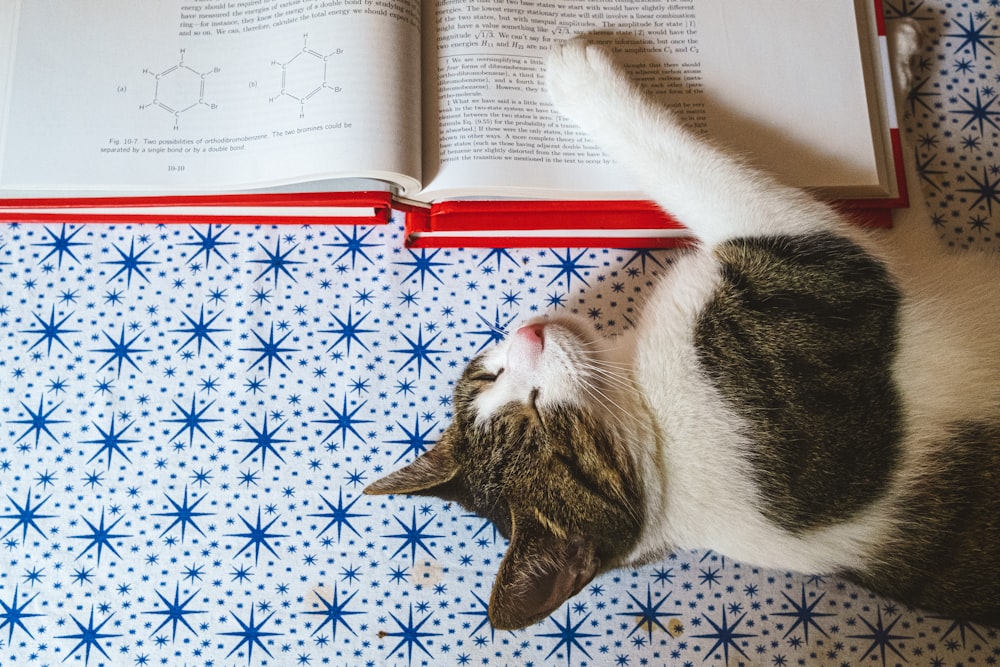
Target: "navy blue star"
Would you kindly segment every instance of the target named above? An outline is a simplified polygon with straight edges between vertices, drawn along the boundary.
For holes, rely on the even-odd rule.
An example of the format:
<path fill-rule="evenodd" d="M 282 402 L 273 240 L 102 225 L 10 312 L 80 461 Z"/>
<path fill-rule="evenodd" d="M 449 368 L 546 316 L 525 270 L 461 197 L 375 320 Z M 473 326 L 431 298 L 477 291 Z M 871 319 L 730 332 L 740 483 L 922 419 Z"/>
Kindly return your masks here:
<path fill-rule="evenodd" d="M 389 637 L 400 637 L 400 642 L 387 655 L 393 655 L 405 645 L 407 649 L 408 664 L 412 665 L 413 649 L 415 645 L 429 657 L 434 657 L 424 645 L 422 638 L 440 636 L 440 633 L 421 632 L 421 627 L 433 616 L 430 614 L 417 624 L 413 624 L 413 609 L 411 604 L 409 610 L 409 619 L 405 624 L 390 612 L 390 615 L 399 627 L 401 631 L 384 633 Z"/>
<path fill-rule="evenodd" d="M 7 642 L 8 646 L 13 646 L 12 642 L 12 638 L 15 628 L 20 627 L 32 640 L 34 637 L 24 624 L 23 619 L 34 617 L 41 617 L 45 614 L 29 613 L 25 612 L 25 610 L 38 594 L 33 596 L 21 605 L 18 604 L 19 591 L 16 585 L 12 600 L 9 604 L 0 599 L 0 607 L 2 607 L 0 614 L 0 630 L 9 625 L 8 641 Z"/>
<path fill-rule="evenodd" d="M 652 262 L 658 267 L 663 268 L 663 265 L 656 255 L 654 250 L 650 249 L 640 249 L 633 251 L 632 257 L 622 265 L 621 270 L 625 269 L 636 260 L 639 260 L 642 272 L 645 273 L 647 268 L 646 264 L 647 260 Z"/>
<path fill-rule="evenodd" d="M 491 529 L 493 543 L 495 544 L 499 535 L 497 528 L 490 520 L 484 520 L 477 531 L 472 535 L 473 539 L 478 538 L 478 536 L 488 529 Z M 463 518 L 476 519 L 481 518 L 474 514 L 463 515 Z M 479 541 L 484 545 L 486 544 L 485 538 Z"/>
<path fill-rule="evenodd" d="M 720 571 L 719 567 L 713 570 L 710 566 L 709 568 L 704 568 L 700 570 L 701 573 L 699 577 L 703 585 L 708 585 L 709 589 L 720 582 L 718 576 Z"/>
<path fill-rule="evenodd" d="M 33 312 L 32 314 L 41 326 L 41 330 L 24 330 L 20 333 L 25 333 L 38 335 L 41 337 L 28 349 L 31 350 L 43 342 L 47 342 L 47 356 L 51 354 L 51 349 L 53 342 L 56 342 L 69 352 L 70 350 L 63 340 L 62 335 L 70 333 L 78 333 L 80 330 L 75 330 L 63 329 L 62 326 L 72 317 L 73 313 L 70 314 L 57 323 L 55 320 L 54 304 L 51 309 L 49 321 L 45 322 L 38 314 Z"/>
<path fill-rule="evenodd" d="M 386 442 L 389 444 L 405 444 L 406 448 L 394 462 L 398 463 L 412 453 L 414 458 L 427 450 L 429 445 L 434 444 L 434 439 L 426 437 L 437 427 L 438 423 L 436 422 L 424 431 L 420 432 L 419 417 L 416 417 L 414 430 L 412 432 L 398 422 L 395 423 L 403 430 L 407 437 L 405 440 L 391 440 Z"/>
<path fill-rule="evenodd" d="M 979 134 L 984 136 L 985 124 L 988 123 L 996 130 L 1000 130 L 1000 126 L 994 121 L 994 117 L 1000 116 L 1000 111 L 989 109 L 997 100 L 997 96 L 991 97 L 987 102 L 983 103 L 979 89 L 977 89 L 975 102 L 970 101 L 964 95 L 959 95 L 962 101 L 969 106 L 967 109 L 956 109 L 952 110 L 953 113 L 968 116 L 968 121 L 961 127 L 964 130 L 974 123 L 978 123 Z"/>
<path fill-rule="evenodd" d="M 133 272 L 136 273 L 148 283 L 149 279 L 142 270 L 142 266 L 155 264 L 157 263 L 149 260 L 143 260 L 142 256 L 152 248 L 152 246 L 148 246 L 136 255 L 134 249 L 134 239 L 132 239 L 128 254 L 124 253 L 117 245 L 112 245 L 119 254 L 122 259 L 103 263 L 113 265 L 117 264 L 122 266 L 108 281 L 109 283 L 122 274 L 126 272 L 127 283 L 127 287 L 131 287 L 131 280 Z"/>
<path fill-rule="evenodd" d="M 478 625 L 470 631 L 469 636 L 475 635 L 480 629 L 489 624 L 491 632 L 491 639 L 495 638 L 495 629 L 490 622 L 488 611 L 488 603 L 481 598 L 474 592 L 471 593 L 478 603 L 479 608 L 474 611 L 466 612 L 460 612 L 460 615 L 477 617 L 481 619 Z"/>
<path fill-rule="evenodd" d="M 334 415 L 332 419 L 328 419 L 314 420 L 313 423 L 334 424 L 335 428 L 324 437 L 321 444 L 326 442 L 339 431 L 342 436 L 341 449 L 346 445 L 347 433 L 352 433 L 359 439 L 364 441 L 363 437 L 355 428 L 355 424 L 370 423 L 374 420 L 357 419 L 355 417 L 360 410 L 365 406 L 366 402 L 365 400 L 352 411 L 348 412 L 347 397 L 345 394 L 343 404 L 343 410 L 339 411 L 328 402 L 323 400 L 327 407 Z"/>
<path fill-rule="evenodd" d="M 281 355 L 290 352 L 298 352 L 298 349 L 280 347 L 282 344 L 293 332 L 286 333 L 280 340 L 275 341 L 274 336 L 274 325 L 272 322 L 268 341 L 264 341 L 255 330 L 251 332 L 262 346 L 253 348 L 241 348 L 241 351 L 261 352 L 260 356 L 250 364 L 248 368 L 253 368 L 266 359 L 268 376 L 270 377 L 272 370 L 272 364 L 275 360 L 288 370 L 291 370 Z"/>
<path fill-rule="evenodd" d="M 190 411 L 186 410 L 175 401 L 172 401 L 183 416 L 179 418 L 167 419 L 162 421 L 184 424 L 183 426 L 169 438 L 173 440 L 186 430 L 189 432 L 189 448 L 193 443 L 193 438 L 196 430 L 206 437 L 210 441 L 214 441 L 212 437 L 208 434 L 202 426 L 203 423 L 223 421 L 220 419 L 206 418 L 203 416 L 215 402 L 213 401 L 209 403 L 199 411 L 197 410 L 195 395 L 192 394 L 191 408 Z"/>
<path fill-rule="evenodd" d="M 342 493 L 343 489 L 340 489 L 338 495 L 338 502 L 336 506 L 324 497 L 320 496 L 322 501 L 326 504 L 330 511 L 316 514 L 310 514 L 311 517 L 330 519 L 329 523 L 318 533 L 317 537 L 322 536 L 329 528 L 335 524 L 337 525 L 337 541 L 340 542 L 343 527 L 347 527 L 352 532 L 359 537 L 361 537 L 350 521 L 350 519 L 371 516 L 366 514 L 354 513 L 349 512 L 362 496 L 358 496 L 345 507 L 343 504 Z"/>
<path fill-rule="evenodd" d="M 151 351 L 147 349 L 135 349 L 131 346 L 140 338 L 142 334 L 137 334 L 134 338 L 125 343 L 125 326 L 123 323 L 119 340 L 116 342 L 105 332 L 101 332 L 113 346 L 110 348 L 91 350 L 94 352 L 111 354 L 110 358 L 97 369 L 99 371 L 108 366 L 117 360 L 118 364 L 117 374 L 120 379 L 123 362 L 127 362 L 138 371 L 142 371 L 133 360 L 132 355 Z"/>
<path fill-rule="evenodd" d="M 958 620 L 954 620 L 949 618 L 937 616 L 930 616 L 930 618 L 951 622 L 950 626 L 942 635 L 940 641 L 944 642 L 951 633 L 958 630 L 963 648 L 966 646 L 966 632 L 969 631 L 985 643 L 988 641 L 972 624 L 966 621 Z"/>
<path fill-rule="evenodd" d="M 97 546 L 97 564 L 100 565 L 102 550 L 105 546 L 117 557 L 121 558 L 120 554 L 116 551 L 111 541 L 117 539 L 131 537 L 131 535 L 110 533 L 121 520 L 125 517 L 119 517 L 114 523 L 105 528 L 105 521 L 104 510 L 102 507 L 102 511 L 99 526 L 94 526 L 86 517 L 82 517 L 84 521 L 92 531 L 90 535 L 85 535 L 69 536 L 73 539 L 81 539 L 90 540 L 90 542 L 82 552 L 76 557 L 78 559 L 85 555 L 91 548 Z"/>
<path fill-rule="evenodd" d="M 991 220 L 985 216 L 979 215 L 975 215 L 968 220 L 968 224 L 972 230 L 974 230 L 980 233 L 986 232 L 990 229 Z"/>
<path fill-rule="evenodd" d="M 546 299 L 546 303 L 549 307 L 554 309 L 561 307 L 565 307 L 565 295 L 561 294 L 553 293 L 548 295 Z"/>
<path fill-rule="evenodd" d="M 959 188 L 958 192 L 965 192 L 977 194 L 978 196 L 969 206 L 970 210 L 974 208 L 982 202 L 985 202 L 989 215 L 992 216 L 992 203 L 996 202 L 1000 205 L 1000 178 L 994 181 L 990 180 L 986 167 L 983 167 L 983 180 L 980 181 L 970 173 L 966 175 L 978 186 L 974 188 Z"/>
<path fill-rule="evenodd" d="M 26 541 L 27 532 L 29 527 L 34 528 L 42 537 L 47 539 L 47 537 L 36 522 L 39 519 L 44 519 L 55 518 L 57 515 L 42 515 L 38 513 L 41 508 L 52 496 L 48 496 L 33 508 L 31 505 L 31 495 L 29 491 L 23 507 L 16 502 L 8 494 L 7 498 L 14 506 L 16 514 L 0 515 L 0 518 L 7 519 L 15 519 L 16 522 L 0 539 L 4 539 L 14 531 L 19 525 L 23 527 L 22 538 L 22 544 Z"/>
<path fill-rule="evenodd" d="M 431 339 L 424 343 L 423 338 L 422 328 L 418 333 L 418 338 L 415 342 L 403 333 L 401 334 L 411 346 L 407 349 L 390 350 L 394 353 L 408 354 L 410 356 L 400 368 L 401 371 L 416 360 L 418 379 L 421 375 L 423 362 L 427 363 L 437 371 L 441 371 L 431 359 L 430 354 L 444 353 L 444 350 L 436 349 L 431 349 L 430 345 L 441 335 L 441 331 L 434 335 Z"/>
<path fill-rule="evenodd" d="M 962 40 L 955 49 L 955 53 L 959 52 L 967 46 L 971 46 L 973 58 L 978 58 L 977 48 L 982 47 L 991 54 L 995 54 L 986 41 L 997 39 L 997 36 L 991 35 L 985 35 L 984 32 L 990 25 L 991 21 L 987 20 L 979 26 L 975 26 L 973 17 L 970 13 L 968 27 L 958 25 L 959 34 L 945 34 L 944 37 L 950 37 Z"/>
<path fill-rule="evenodd" d="M 288 259 L 288 257 L 298 246 L 294 246 L 282 255 L 280 248 L 280 238 L 277 242 L 275 251 L 273 253 L 267 250 L 262 244 L 257 243 L 264 251 L 268 259 L 256 260 L 249 260 L 250 263 L 257 263 L 269 265 L 253 280 L 255 281 L 259 279 L 269 272 L 273 272 L 273 281 L 276 288 L 278 285 L 279 274 L 283 273 L 289 277 L 293 282 L 297 282 L 288 267 L 295 264 L 301 264 L 302 262 Z"/>
<path fill-rule="evenodd" d="M 315 635 L 327 625 L 331 624 L 333 639 L 336 640 L 337 624 L 343 625 L 351 634 L 356 636 L 355 632 L 346 621 L 345 617 L 351 615 L 364 614 L 364 611 L 349 611 L 345 609 L 358 592 L 353 593 L 341 603 L 339 599 L 337 585 L 335 584 L 332 601 L 326 600 L 315 588 L 313 592 L 320 601 L 324 608 L 320 610 L 302 612 L 308 615 L 324 616 L 322 623 L 314 629 L 310 636 Z"/>
<path fill-rule="evenodd" d="M 232 578 L 232 581 L 236 581 L 243 583 L 250 581 L 251 577 L 251 568 L 240 566 L 241 567 L 234 568 L 231 574 Z"/>
<path fill-rule="evenodd" d="M 423 290 L 425 283 L 425 279 L 428 275 L 438 281 L 439 283 L 444 284 L 435 271 L 435 267 L 448 266 L 447 263 L 433 261 L 437 254 L 441 253 L 440 249 L 436 250 L 428 257 L 426 249 L 421 249 L 419 257 L 413 250 L 408 250 L 412 257 L 413 261 L 409 262 L 398 262 L 397 265 L 410 266 L 414 267 L 412 271 L 403 278 L 403 283 L 415 275 L 419 274 L 420 278 L 420 286 Z"/>
<path fill-rule="evenodd" d="M 194 246 L 198 246 L 198 250 L 189 258 L 188 263 L 194 261 L 201 253 L 205 253 L 204 264 L 208 270 L 210 258 L 213 253 L 219 257 L 222 261 L 228 264 L 228 262 L 219 250 L 219 246 L 230 245 L 236 245 L 236 242 L 224 242 L 219 240 L 224 233 L 230 228 L 229 224 L 216 233 L 213 233 L 212 225 L 210 223 L 206 233 L 202 234 L 196 227 L 192 226 L 191 229 L 198 238 L 198 241 L 181 243 L 180 245 Z"/>
<path fill-rule="evenodd" d="M 101 645 L 101 640 L 123 636 L 119 634 L 102 633 L 101 629 L 112 620 L 114 614 L 110 615 L 95 628 L 94 623 L 94 610 L 92 605 L 88 623 L 86 627 L 74 616 L 70 615 L 71 620 L 75 623 L 79 631 L 78 634 L 59 636 L 55 637 L 62 639 L 75 639 L 79 641 L 71 650 L 63 660 L 67 659 L 83 646 L 85 653 L 85 667 L 89 665 L 90 649 L 95 648 L 110 661 L 110 657 Z"/>
<path fill-rule="evenodd" d="M 281 534 L 274 534 L 267 532 L 274 523 L 278 521 L 278 516 L 264 527 L 261 522 L 261 511 L 259 507 L 255 525 L 251 525 L 243 516 L 239 516 L 240 520 L 244 523 L 249 532 L 238 534 L 228 534 L 227 537 L 239 537 L 248 539 L 248 542 L 237 552 L 237 557 L 253 545 L 255 556 L 255 564 L 259 564 L 259 556 L 261 545 L 275 556 L 280 558 L 268 541 L 275 538 L 283 538 L 288 536 Z"/>
<path fill-rule="evenodd" d="M 193 520 L 197 517 L 206 516 L 212 516 L 214 513 L 204 512 L 196 512 L 196 507 L 205 499 L 204 495 L 191 505 L 188 504 L 188 490 L 185 485 L 182 504 L 179 504 L 167 495 L 168 502 L 174 507 L 174 512 L 156 513 L 152 514 L 155 516 L 174 517 L 175 520 L 161 533 L 161 537 L 168 532 L 179 523 L 181 526 L 181 542 L 184 543 L 186 527 L 189 523 L 200 534 L 204 537 L 204 533 Z"/>
<path fill-rule="evenodd" d="M 337 227 L 336 230 L 341 236 L 344 242 L 325 244 L 326 246 L 331 247 L 345 248 L 344 252 L 331 262 L 335 264 L 349 254 L 351 257 L 351 268 L 354 269 L 356 265 L 356 260 L 359 255 L 371 264 L 372 262 L 371 258 L 365 253 L 365 248 L 376 247 L 380 245 L 376 243 L 364 243 L 365 239 L 374 231 L 374 228 L 366 230 L 363 236 L 359 236 L 360 226 L 349 227 L 353 231 L 349 237 L 341 227 Z"/>
<path fill-rule="evenodd" d="M 41 261 L 43 263 L 50 258 L 53 254 L 57 254 L 57 268 L 61 269 L 61 265 L 64 254 L 69 256 L 75 261 L 80 262 L 73 252 L 73 246 L 80 246 L 91 245 L 87 243 L 73 241 L 73 239 L 83 228 L 82 226 L 77 228 L 67 237 L 67 225 L 63 224 L 58 236 L 50 229 L 45 226 L 44 230 L 51 238 L 51 242 L 34 244 L 34 246 L 47 247 L 53 248 Z"/>
<path fill-rule="evenodd" d="M 9 423 L 16 424 L 22 424 L 29 425 L 29 428 L 15 440 L 15 444 L 23 439 L 29 434 L 35 432 L 35 447 L 38 447 L 40 436 L 43 431 L 47 434 L 55 441 L 58 442 L 58 440 L 49 428 L 49 425 L 60 423 L 66 423 L 66 420 L 60 420 L 50 419 L 51 414 L 63 404 L 61 402 L 53 407 L 48 412 L 44 412 L 44 399 L 40 396 L 38 412 L 35 412 L 24 403 L 20 402 L 23 408 L 27 411 L 30 416 L 29 419 L 13 420 Z"/>
<path fill-rule="evenodd" d="M 464 332 L 470 335 L 480 336 L 484 336 L 483 342 L 476 351 L 477 353 L 482 351 L 491 344 L 499 342 L 503 340 L 509 327 L 517 317 L 516 315 L 510 318 L 506 322 L 502 322 L 500 318 L 499 308 L 497 308 L 494 320 L 492 323 L 477 312 L 477 316 L 486 328 L 475 331 Z"/>
<path fill-rule="evenodd" d="M 827 633 L 820 627 L 816 620 L 818 618 L 836 615 L 832 613 L 824 613 L 816 612 L 815 608 L 825 596 L 825 592 L 820 594 L 810 605 L 807 600 L 803 583 L 801 591 L 801 602 L 797 603 L 786 594 L 781 592 L 794 610 L 790 612 L 775 612 L 771 615 L 792 617 L 796 619 L 794 623 L 785 634 L 784 639 L 801 625 L 803 629 L 805 643 L 809 643 L 808 636 L 810 625 L 814 626 L 824 637 L 828 637 Z"/>
<path fill-rule="evenodd" d="M 931 180 L 931 176 L 940 176 L 948 173 L 943 170 L 939 170 L 931 169 L 931 166 L 937 162 L 937 153 L 923 161 L 920 158 L 919 151 L 914 147 L 914 154 L 916 167 L 918 175 L 922 181 L 936 190 L 940 190 L 941 186 Z"/>
<path fill-rule="evenodd" d="M 202 342 L 206 341 L 218 350 L 218 346 L 211 337 L 212 333 L 232 331 L 230 329 L 210 328 L 214 322 L 222 313 L 218 313 L 207 322 L 204 319 L 204 305 L 202 305 L 200 312 L 199 319 L 197 322 L 184 311 L 182 314 L 192 326 L 188 328 L 170 330 L 173 332 L 192 334 L 178 349 L 178 351 L 183 350 L 186 345 L 197 339 L 197 352 L 199 356 L 201 352 Z"/>
<path fill-rule="evenodd" d="M 369 349 L 360 338 L 358 334 L 365 333 L 377 333 L 378 330 L 368 330 L 359 328 L 362 323 L 371 313 L 367 313 L 356 322 L 353 321 L 353 314 L 350 305 L 346 324 L 331 311 L 331 315 L 340 327 L 339 329 L 323 330 L 318 333 L 336 334 L 340 337 L 327 348 L 328 352 L 343 341 L 346 341 L 347 350 L 347 354 L 350 355 L 350 347 L 352 340 L 357 342 L 365 351 L 369 351 Z"/>
<path fill-rule="evenodd" d="M 254 443 L 254 446 L 244 457 L 241 462 L 245 462 L 249 458 L 259 451 L 260 453 L 260 460 L 262 469 L 266 464 L 266 455 L 269 450 L 284 464 L 284 460 L 275 446 L 276 444 L 292 442 L 292 440 L 275 438 L 274 436 L 284 427 L 286 422 L 283 422 L 272 431 L 268 430 L 268 417 L 265 415 L 262 429 L 258 431 L 255 427 L 248 422 L 243 421 L 254 433 L 255 437 L 251 438 L 235 439 L 236 442 Z"/>
<path fill-rule="evenodd" d="M 673 568 L 659 568 L 654 571 L 654 580 L 661 585 L 672 582 L 675 576 L 673 572 Z"/>
<path fill-rule="evenodd" d="M 590 616 L 589 612 L 573 626 L 570 616 L 570 605 L 566 605 L 566 621 L 564 625 L 553 617 L 548 618 L 557 626 L 557 632 L 540 634 L 535 636 L 550 638 L 557 638 L 559 641 L 546 657 L 546 661 L 564 646 L 566 647 L 566 657 L 568 665 L 573 664 L 572 651 L 574 647 L 580 650 L 587 658 L 591 657 L 580 640 L 599 636 L 601 635 L 581 632 L 580 629 Z"/>
<path fill-rule="evenodd" d="M 423 525 L 417 527 L 415 515 L 416 511 L 414 507 L 410 527 L 402 522 L 397 515 L 393 517 L 401 527 L 404 532 L 400 534 L 390 535 L 386 535 L 385 537 L 396 539 L 402 539 L 403 543 L 392 555 L 393 558 L 402 552 L 405 548 L 409 547 L 411 551 L 411 565 L 415 563 L 415 555 L 418 547 L 428 554 L 432 559 L 434 556 L 425 543 L 425 540 L 430 540 L 443 537 L 440 535 L 431 535 L 423 532 L 435 519 L 436 515 L 427 520 Z"/>
<path fill-rule="evenodd" d="M 887 18 L 893 18 L 916 17 L 917 13 L 922 7 L 924 3 L 923 0 L 919 0 L 914 6 L 910 7 L 908 0 L 903 0 L 899 8 L 887 0 L 884 4 L 887 9 L 892 12 L 886 11 Z"/>
<path fill-rule="evenodd" d="M 115 452 L 121 455 L 127 462 L 131 463 L 130 459 L 125 453 L 121 446 L 123 444 L 130 444 L 138 442 L 140 440 L 128 439 L 124 439 L 121 437 L 135 422 L 131 422 L 120 431 L 116 432 L 115 427 L 115 415 L 112 413 L 111 423 L 107 432 L 95 423 L 92 422 L 94 426 L 101 434 L 101 439 L 85 441 L 81 444 L 98 444 L 102 446 L 99 449 L 88 461 L 88 463 L 92 462 L 106 451 L 108 456 L 107 466 L 110 471 L 112 458 Z"/>
<path fill-rule="evenodd" d="M 911 114 L 916 114 L 918 104 L 926 109 L 927 111 L 934 112 L 934 108 L 924 99 L 938 96 L 939 93 L 924 91 L 923 88 L 931 79 L 928 77 L 912 85 L 910 89 L 907 93 L 907 100 L 910 104 Z"/>
<path fill-rule="evenodd" d="M 549 281 L 548 285 L 551 285 L 565 275 L 566 281 L 566 291 L 570 290 L 572 278 L 575 277 L 581 281 L 585 286 L 589 286 L 580 271 L 584 269 L 590 269 L 595 267 L 588 265 L 583 265 L 579 263 L 580 259 L 589 251 L 583 250 L 575 257 L 571 257 L 571 252 L 567 248 L 565 257 L 560 257 L 554 249 L 549 251 L 558 258 L 559 264 L 554 264 L 542 265 L 543 268 L 552 268 L 559 269 L 559 272 Z"/>
<path fill-rule="evenodd" d="M 172 623 L 172 641 L 176 641 L 177 623 L 181 623 L 197 637 L 197 633 L 184 616 L 192 614 L 208 613 L 203 610 L 192 610 L 186 608 L 200 591 L 197 591 L 182 603 L 179 599 L 179 584 L 175 584 L 175 593 L 173 602 L 166 599 L 159 591 L 154 591 L 166 607 L 162 610 L 147 611 L 141 613 L 153 615 L 161 615 L 165 617 L 162 623 L 150 633 L 154 635 L 168 623 Z"/>
<path fill-rule="evenodd" d="M 258 624 L 255 623 L 254 608 L 251 606 L 250 619 L 245 623 L 231 612 L 233 617 L 241 627 L 241 631 L 218 633 L 224 636 L 240 637 L 238 644 L 227 654 L 227 658 L 231 656 L 245 644 L 247 645 L 247 658 L 248 664 L 252 662 L 252 655 L 254 646 L 259 646 L 269 657 L 273 657 L 260 639 L 266 637 L 279 636 L 283 633 L 266 632 L 261 629 L 274 615 L 274 611 Z"/>
<path fill-rule="evenodd" d="M 507 249 L 501 248 L 495 248 L 490 250 L 477 265 L 481 267 L 492 259 L 496 259 L 496 270 L 499 271 L 503 261 L 505 259 L 509 260 L 514 266 L 518 266 L 518 262 L 514 258 Z"/>
<path fill-rule="evenodd" d="M 701 635 L 691 635 L 696 638 L 716 639 L 715 644 L 705 653 L 706 659 L 710 656 L 721 646 L 723 650 L 725 663 L 728 664 L 730 646 L 745 657 L 749 658 L 736 641 L 758 635 L 734 632 L 746 617 L 746 612 L 731 626 L 729 626 L 725 608 L 722 613 L 721 626 L 702 613 L 702 617 L 714 628 L 715 632 Z"/>
<path fill-rule="evenodd" d="M 662 618 L 681 616 L 679 613 L 661 612 L 660 608 L 670 596 L 669 592 L 654 604 L 651 595 L 651 588 L 647 584 L 647 599 L 645 603 L 642 602 L 629 592 L 629 595 L 638 607 L 638 615 L 636 611 L 618 612 L 620 616 L 638 617 L 635 627 L 629 632 L 629 637 L 644 626 L 648 633 L 650 642 L 652 642 L 652 634 L 655 626 L 668 633 L 667 627 L 662 624 L 660 620 Z"/>
<path fill-rule="evenodd" d="M 890 650 L 905 662 L 905 658 L 892 642 L 903 639 L 911 639 L 912 637 L 891 634 L 894 627 L 901 619 L 898 615 L 888 626 L 884 626 L 882 616 L 881 608 L 879 607 L 875 626 L 862 616 L 858 616 L 871 632 L 867 635 L 851 635 L 847 637 L 854 639 L 868 639 L 873 641 L 859 661 L 862 662 L 878 647 L 883 665 L 886 665 L 886 649 Z"/>

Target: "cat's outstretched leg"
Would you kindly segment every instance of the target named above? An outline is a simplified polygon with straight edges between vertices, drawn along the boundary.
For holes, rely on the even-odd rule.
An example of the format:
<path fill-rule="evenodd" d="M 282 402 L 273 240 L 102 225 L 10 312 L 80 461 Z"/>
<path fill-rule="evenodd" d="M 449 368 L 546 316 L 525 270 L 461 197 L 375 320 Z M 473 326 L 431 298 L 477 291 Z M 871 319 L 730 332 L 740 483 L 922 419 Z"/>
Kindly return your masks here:
<path fill-rule="evenodd" d="M 632 172 L 645 192 L 709 246 L 736 237 L 811 233 L 840 225 L 839 215 L 809 196 L 751 168 L 688 131 L 671 112 L 650 99 L 633 84 L 602 47 L 588 43 L 584 37 L 555 44 L 548 59 L 548 89 L 556 107 L 588 133 L 610 157 Z"/>

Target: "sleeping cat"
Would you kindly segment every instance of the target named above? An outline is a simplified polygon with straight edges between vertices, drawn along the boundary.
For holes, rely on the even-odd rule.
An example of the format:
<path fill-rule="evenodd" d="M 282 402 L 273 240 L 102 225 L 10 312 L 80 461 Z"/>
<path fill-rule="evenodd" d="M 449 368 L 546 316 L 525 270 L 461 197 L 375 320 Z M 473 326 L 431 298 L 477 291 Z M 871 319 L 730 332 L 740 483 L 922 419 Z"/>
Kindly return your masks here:
<path fill-rule="evenodd" d="M 586 322 L 568 317 L 536 318 L 470 362 L 456 386 L 453 421 L 435 446 L 412 463 L 372 484 L 365 493 L 426 494 L 453 500 L 491 520 L 510 543 L 495 582 L 488 613 L 495 628 L 516 629 L 545 618 L 602 571 L 655 560 L 673 550 L 706 548 L 750 564 L 809 573 L 835 573 L 901 602 L 973 622 L 1000 625 L 1000 289 L 1000 264 L 995 256 L 939 254 L 921 205 L 897 216 L 894 232 L 867 232 L 847 223 L 828 206 L 751 169 L 690 132 L 633 86 L 602 49 L 579 39 L 556 45 L 549 59 L 548 88 L 558 108 L 590 133 L 608 154 L 633 171 L 651 197 L 690 228 L 700 244 L 680 258 L 650 296 L 635 330 L 611 340 L 598 339 Z M 912 25 L 902 24 L 895 61 L 904 66 L 918 41 Z"/>

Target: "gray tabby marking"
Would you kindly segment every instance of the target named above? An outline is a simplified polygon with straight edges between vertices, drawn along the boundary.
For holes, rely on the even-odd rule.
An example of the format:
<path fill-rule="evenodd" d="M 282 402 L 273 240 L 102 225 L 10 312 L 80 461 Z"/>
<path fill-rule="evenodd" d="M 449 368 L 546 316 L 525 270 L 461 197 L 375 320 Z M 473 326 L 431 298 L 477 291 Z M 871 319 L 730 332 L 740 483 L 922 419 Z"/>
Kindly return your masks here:
<path fill-rule="evenodd" d="M 900 428 L 898 401 L 892 378 L 899 296 L 883 265 L 848 240 L 827 233 L 795 237 L 737 239 L 723 244 L 714 251 L 722 265 L 723 283 L 697 323 L 696 342 L 702 363 L 734 411 L 746 419 L 753 444 L 750 459 L 766 517 L 790 532 L 801 533 L 848 518 L 880 496 L 897 459 Z"/>
<path fill-rule="evenodd" d="M 850 579 L 884 595 L 949 616 L 1000 627 L 1000 577 L 990 575 L 987 568 L 994 567 L 1000 555 L 1000 499 L 996 490 L 1000 487 L 1000 421 L 953 423 L 950 434 L 936 442 L 938 465 L 912 482 L 900 505 L 903 509 L 903 524 L 883 545 L 874 558 L 874 565 L 866 572 L 853 571 L 843 573 Z"/>

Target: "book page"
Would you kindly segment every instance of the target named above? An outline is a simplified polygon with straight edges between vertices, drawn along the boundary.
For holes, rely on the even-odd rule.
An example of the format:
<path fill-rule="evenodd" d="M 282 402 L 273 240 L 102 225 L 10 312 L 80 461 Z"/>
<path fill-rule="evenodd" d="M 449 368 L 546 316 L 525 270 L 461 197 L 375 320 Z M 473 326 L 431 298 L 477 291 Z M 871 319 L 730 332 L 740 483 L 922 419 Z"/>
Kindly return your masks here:
<path fill-rule="evenodd" d="M 606 45 L 634 79 L 693 127 L 796 186 L 832 189 L 877 190 L 884 170 L 882 147 L 871 126 L 855 3 L 812 0 L 731 0 L 600 2 L 489 0 L 474 3 L 438 0 L 425 20 L 425 172 L 428 198 L 481 194 L 530 196 L 540 190 L 554 191 L 559 198 L 592 197 L 600 191 L 616 196 L 634 196 L 635 186 L 576 126 L 553 111 L 544 87 L 544 58 L 552 41 L 590 32 L 591 40 Z"/>
<path fill-rule="evenodd" d="M 209 192 L 287 184 L 346 176 L 387 179 L 397 172 L 411 177 L 404 185 L 415 189 L 420 175 L 419 98 L 420 0 L 178 0 L 151 2 L 128 0 L 26 0 L 20 3 L 0 146 L 0 196 L 77 190 L 81 194 L 128 192 Z"/>

